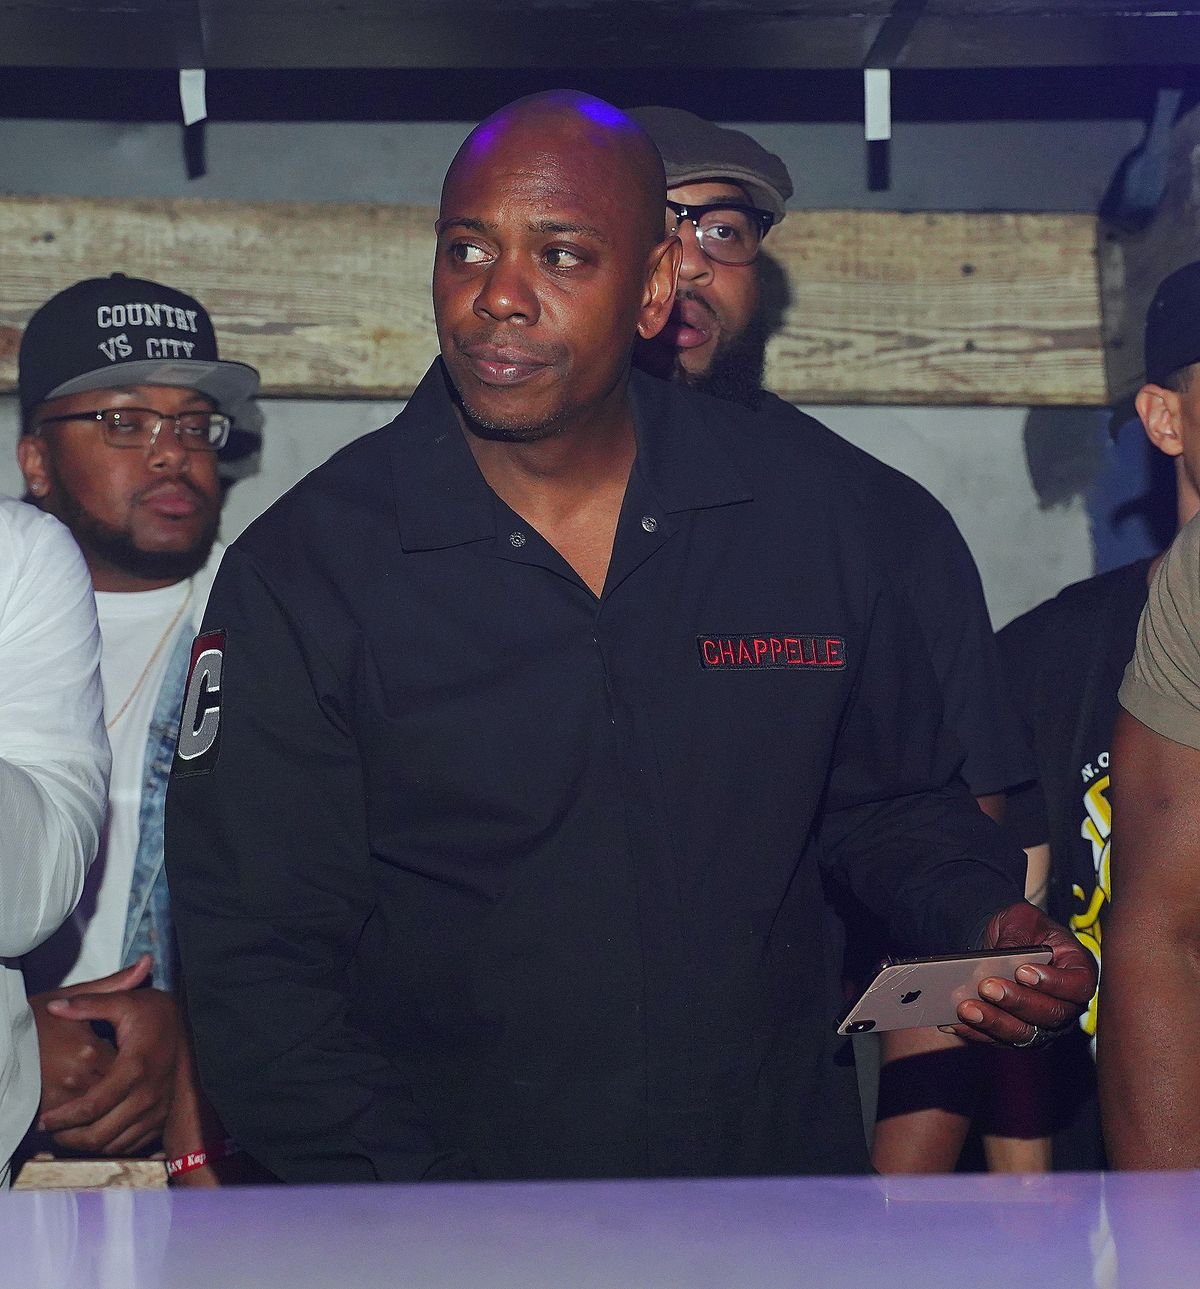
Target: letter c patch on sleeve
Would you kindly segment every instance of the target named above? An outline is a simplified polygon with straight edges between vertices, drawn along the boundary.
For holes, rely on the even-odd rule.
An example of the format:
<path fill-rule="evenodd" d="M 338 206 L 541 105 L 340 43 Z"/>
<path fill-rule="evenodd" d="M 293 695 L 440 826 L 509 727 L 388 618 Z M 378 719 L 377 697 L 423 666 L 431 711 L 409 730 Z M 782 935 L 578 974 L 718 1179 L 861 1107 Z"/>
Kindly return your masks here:
<path fill-rule="evenodd" d="M 199 634 L 192 644 L 190 664 L 172 772 L 177 777 L 207 773 L 214 768 L 219 751 L 221 718 L 221 682 L 226 633 L 223 629 Z"/>

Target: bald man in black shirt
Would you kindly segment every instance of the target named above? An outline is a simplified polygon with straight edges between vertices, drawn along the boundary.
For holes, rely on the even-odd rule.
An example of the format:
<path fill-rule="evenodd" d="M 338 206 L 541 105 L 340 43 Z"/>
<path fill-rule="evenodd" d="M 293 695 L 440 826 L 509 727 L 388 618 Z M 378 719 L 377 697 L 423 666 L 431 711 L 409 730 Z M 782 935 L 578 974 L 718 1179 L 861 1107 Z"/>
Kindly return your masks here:
<path fill-rule="evenodd" d="M 886 919 L 895 942 L 925 952 L 1040 941 L 1055 946 L 1054 962 L 960 1007 L 961 1027 L 981 1040 L 1023 1044 L 1072 1021 L 1094 988 L 1090 962 L 1068 934 L 1020 899 L 1024 859 L 974 806 L 940 727 L 923 644 L 882 576 L 851 480 L 740 410 L 629 371 L 633 339 L 662 327 L 670 310 L 680 243 L 662 232 L 662 164 L 641 130 L 604 102 L 561 91 L 512 104 L 476 129 L 453 161 L 443 191 L 433 292 L 442 354 L 394 425 L 351 445 L 286 496 L 229 549 L 197 645 L 168 815 L 168 860 L 202 1072 L 217 1107 L 242 1144 L 286 1181 L 650 1176 L 852 1171 L 867 1167 L 853 1069 L 837 1060 L 838 963 L 825 906 L 825 883 L 842 882 Z"/>

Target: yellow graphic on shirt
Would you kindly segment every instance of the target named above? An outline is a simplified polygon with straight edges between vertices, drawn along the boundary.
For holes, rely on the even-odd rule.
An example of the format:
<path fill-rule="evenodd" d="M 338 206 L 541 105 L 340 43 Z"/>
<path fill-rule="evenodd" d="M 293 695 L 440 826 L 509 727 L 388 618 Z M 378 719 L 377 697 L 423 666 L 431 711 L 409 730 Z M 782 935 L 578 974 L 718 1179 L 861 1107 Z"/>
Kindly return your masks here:
<path fill-rule="evenodd" d="M 1096 883 L 1090 894 L 1077 884 L 1072 884 L 1072 892 L 1084 907 L 1069 918 L 1069 927 L 1094 958 L 1100 972 L 1102 935 L 1101 916 L 1104 908 L 1111 898 L 1110 856 L 1111 842 L 1111 808 L 1108 796 L 1111 776 L 1106 772 L 1093 780 L 1083 797 L 1085 815 L 1081 827 L 1081 837 L 1091 844 Z M 1081 1027 L 1095 1042 L 1098 990 L 1080 1019 Z M 1090 765 L 1083 770 L 1085 780 L 1097 771 Z M 1107 770 L 1108 754 L 1104 753 L 1099 759 L 1100 766 Z"/>

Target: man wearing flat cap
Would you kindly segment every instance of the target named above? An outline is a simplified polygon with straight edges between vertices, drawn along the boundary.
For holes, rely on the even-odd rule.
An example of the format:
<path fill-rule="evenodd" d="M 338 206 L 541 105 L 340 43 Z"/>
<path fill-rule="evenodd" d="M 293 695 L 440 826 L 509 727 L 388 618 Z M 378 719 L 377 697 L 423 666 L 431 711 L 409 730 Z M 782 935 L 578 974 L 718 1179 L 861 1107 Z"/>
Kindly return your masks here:
<path fill-rule="evenodd" d="M 769 229 L 783 221 L 793 186 L 784 163 L 743 132 L 719 127 L 681 109 L 645 106 L 630 113 L 652 137 L 664 159 L 667 178 L 667 227 L 681 236 L 684 248 L 674 309 L 664 332 L 641 348 L 642 365 L 719 397 L 753 407 L 761 400 L 764 354 L 769 328 L 761 297 L 759 249 Z"/>
<path fill-rule="evenodd" d="M 984 809 L 995 815 L 1004 790 L 1033 777 L 1029 756 L 1004 685 L 982 589 L 974 561 L 951 516 L 923 487 L 843 440 L 824 425 L 762 388 L 765 348 L 771 329 L 771 303 L 763 298 L 764 238 L 783 218 L 794 187 L 784 162 L 742 131 L 719 126 L 680 108 L 650 105 L 630 112 L 656 142 L 665 164 L 667 229 L 677 232 L 684 246 L 672 319 L 656 339 L 640 344 L 635 359 L 647 370 L 751 409 L 766 419 L 783 423 L 815 458 L 831 458 L 856 475 L 893 561 L 892 572 L 914 611 L 938 679 L 946 722 L 965 754 L 961 774 Z M 943 1171 L 954 1168 L 977 1095 L 977 1082 L 965 1068 L 975 1055 L 955 1051 L 957 1041 L 930 1031 L 902 1031 L 883 1037 L 884 1060 L 921 1055 L 920 1067 L 937 1071 L 914 1091 L 906 1082 L 919 1063 L 884 1067 L 874 1153 L 875 1166 L 887 1171 Z M 999 1141 L 988 1143 L 994 1166 L 1028 1169 L 1038 1162 L 1026 1149 Z M 874 937 L 861 933 L 862 918 L 851 915 L 859 930 L 850 951 L 863 970 L 880 949 Z"/>

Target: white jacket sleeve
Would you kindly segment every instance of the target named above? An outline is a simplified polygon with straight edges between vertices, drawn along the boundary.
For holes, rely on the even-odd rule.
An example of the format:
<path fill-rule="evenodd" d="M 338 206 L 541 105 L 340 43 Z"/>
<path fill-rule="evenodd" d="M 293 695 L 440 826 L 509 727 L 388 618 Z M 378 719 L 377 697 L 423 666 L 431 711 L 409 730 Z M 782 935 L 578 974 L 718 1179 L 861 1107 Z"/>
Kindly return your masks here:
<path fill-rule="evenodd" d="M 69 916 L 80 896 L 87 869 L 96 854 L 105 811 L 110 755 L 103 724 L 101 689 L 98 670 L 100 645 L 91 580 L 74 540 L 58 521 L 23 503 L 0 499 L 0 958 L 19 958 L 45 939 Z"/>

